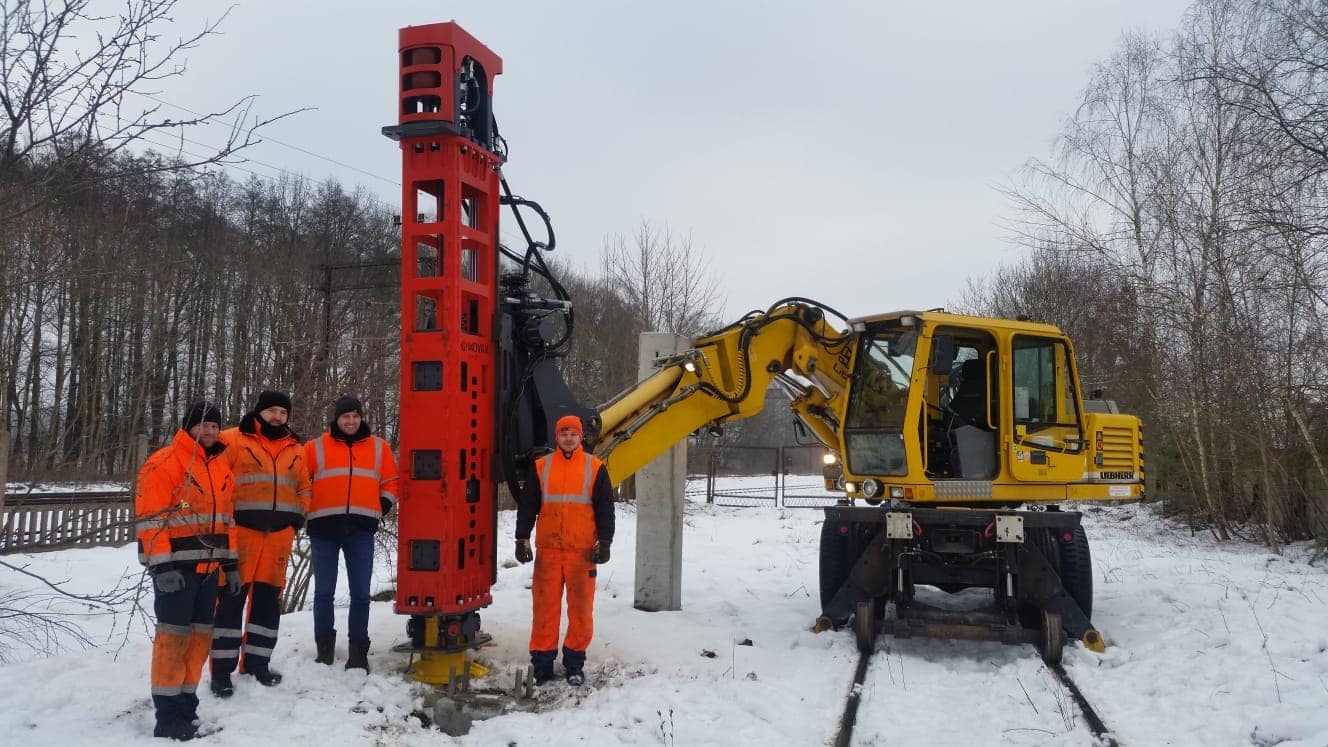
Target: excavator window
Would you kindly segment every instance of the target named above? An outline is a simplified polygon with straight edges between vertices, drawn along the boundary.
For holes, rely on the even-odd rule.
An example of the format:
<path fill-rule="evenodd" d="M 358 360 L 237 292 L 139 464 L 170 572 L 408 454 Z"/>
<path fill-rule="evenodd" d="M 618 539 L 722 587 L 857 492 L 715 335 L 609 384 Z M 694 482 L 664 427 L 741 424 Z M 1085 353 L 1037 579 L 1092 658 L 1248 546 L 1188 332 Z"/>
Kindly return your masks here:
<path fill-rule="evenodd" d="M 895 475 L 906 473 L 907 462 L 902 434 L 910 392 L 917 338 L 915 331 L 890 330 L 864 337 L 856 362 L 848 412 L 845 425 L 846 459 L 853 473 Z"/>
<path fill-rule="evenodd" d="M 1080 428 L 1074 375 L 1070 365 L 1070 352 L 1062 340 L 1017 335 L 1014 340 L 1012 362 L 1014 424 L 1028 434 L 1041 433 L 1046 435 L 1034 438 L 1038 444 L 1073 452 L 1081 447 Z"/>

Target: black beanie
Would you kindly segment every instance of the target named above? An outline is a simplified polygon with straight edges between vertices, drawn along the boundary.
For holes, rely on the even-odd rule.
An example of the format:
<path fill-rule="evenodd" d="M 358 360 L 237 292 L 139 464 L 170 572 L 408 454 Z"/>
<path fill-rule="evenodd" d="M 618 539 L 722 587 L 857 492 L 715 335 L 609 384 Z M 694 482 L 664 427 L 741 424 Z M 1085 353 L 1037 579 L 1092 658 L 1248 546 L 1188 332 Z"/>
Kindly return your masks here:
<path fill-rule="evenodd" d="M 198 401 L 189 407 L 183 418 L 181 428 L 187 432 L 194 426 L 204 422 L 213 422 L 221 425 L 221 414 L 218 408 L 208 401 Z"/>
<path fill-rule="evenodd" d="M 359 400 L 353 396 L 347 395 L 336 400 L 334 407 L 333 420 L 335 420 L 344 414 L 352 411 L 358 413 L 362 418 L 364 414 L 362 406 Z"/>
<path fill-rule="evenodd" d="M 284 408 L 288 414 L 292 411 L 292 403 L 290 397 L 282 392 L 269 390 L 261 391 L 253 412 L 260 412 L 271 407 L 276 406 Z"/>

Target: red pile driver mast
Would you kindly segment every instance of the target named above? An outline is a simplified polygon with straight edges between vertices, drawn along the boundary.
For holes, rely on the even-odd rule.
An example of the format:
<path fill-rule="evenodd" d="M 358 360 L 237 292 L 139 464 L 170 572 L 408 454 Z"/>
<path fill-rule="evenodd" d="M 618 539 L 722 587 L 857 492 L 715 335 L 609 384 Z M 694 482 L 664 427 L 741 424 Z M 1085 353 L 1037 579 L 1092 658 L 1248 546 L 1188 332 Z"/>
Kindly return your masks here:
<path fill-rule="evenodd" d="M 421 653 L 414 675 L 423 681 L 446 682 L 450 669 L 464 666 L 466 650 L 486 642 L 477 610 L 492 603 L 491 588 L 496 579 L 496 506 L 493 470 L 496 410 L 496 315 L 500 166 L 492 109 L 493 77 L 501 73 L 501 58 L 451 22 L 399 29 L 399 124 L 382 128 L 385 135 L 401 143 L 402 161 L 401 371 L 399 444 L 401 483 L 396 613 L 409 615 L 410 643 L 397 648 Z"/>

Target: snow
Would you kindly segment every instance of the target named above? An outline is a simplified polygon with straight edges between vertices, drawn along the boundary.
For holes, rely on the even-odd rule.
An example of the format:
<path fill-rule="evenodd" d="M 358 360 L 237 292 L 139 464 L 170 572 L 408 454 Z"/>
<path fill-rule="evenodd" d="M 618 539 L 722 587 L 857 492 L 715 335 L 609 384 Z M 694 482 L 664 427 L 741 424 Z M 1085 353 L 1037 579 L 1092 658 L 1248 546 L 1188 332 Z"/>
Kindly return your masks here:
<path fill-rule="evenodd" d="M 817 542 L 821 512 L 812 508 L 724 507 L 690 502 L 685 517 L 682 611 L 646 613 L 632 609 L 635 508 L 620 504 L 613 561 L 601 569 L 595 632 L 583 688 L 558 683 L 540 688 L 539 709 L 477 721 L 469 734 L 454 740 L 422 725 L 412 712 L 425 712 L 430 689 L 403 676 L 406 657 L 389 649 L 404 638 L 405 618 L 392 614 L 390 601 L 372 605 L 372 674 L 344 671 L 344 636 L 333 668 L 313 663 L 312 616 L 306 611 L 285 616 L 274 663 L 286 680 L 271 690 L 237 676 L 235 697 L 219 702 L 202 687 L 200 713 L 206 725 L 223 729 L 201 741 L 205 744 L 606 744 L 824 744 L 835 735 L 858 656 L 850 631 L 814 634 L 808 630 L 817 613 Z M 1328 737 L 1328 569 L 1308 564 L 1308 547 L 1291 545 L 1282 556 L 1164 522 L 1143 506 L 1083 507 L 1093 553 L 1096 589 L 1094 620 L 1109 644 L 1105 655 L 1067 647 L 1064 665 L 1122 744 L 1221 745 L 1325 745 Z M 882 637 L 863 686 L 854 744 L 1092 745 L 1095 740 L 1067 694 L 1029 646 Z M 3 651 L 9 662 L 0 667 L 0 732 L 14 745 L 150 744 L 152 716 L 147 679 L 152 622 L 144 615 L 107 614 L 66 603 L 94 643 L 88 648 L 31 640 Z M 493 605 L 481 613 L 494 642 L 478 656 L 508 683 L 510 671 L 526 665 L 531 566 L 515 564 L 509 542 L 503 542 Z M 141 579 L 132 546 L 4 556 L 3 560 L 88 593 Z M 0 569 L 0 596 L 37 588 L 31 578 Z M 514 514 L 500 514 L 499 537 L 511 537 Z M 391 581 L 386 557 L 375 577 L 376 590 Z M 143 583 L 140 600 L 150 609 L 152 597 Z"/>

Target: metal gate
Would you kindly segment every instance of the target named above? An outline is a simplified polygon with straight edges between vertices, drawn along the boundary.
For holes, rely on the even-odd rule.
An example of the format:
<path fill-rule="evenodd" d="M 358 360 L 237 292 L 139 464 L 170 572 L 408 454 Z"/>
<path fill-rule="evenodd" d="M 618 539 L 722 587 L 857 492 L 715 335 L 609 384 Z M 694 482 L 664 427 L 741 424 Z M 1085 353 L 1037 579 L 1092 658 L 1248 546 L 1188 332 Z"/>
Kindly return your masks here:
<path fill-rule="evenodd" d="M 783 506 L 815 508 L 834 505 L 844 497 L 844 493 L 833 493 L 825 490 L 825 482 L 819 471 L 823 465 L 822 458 L 826 451 L 824 447 L 817 445 L 782 446 L 779 450 L 779 462 L 781 466 L 778 492 Z"/>
<path fill-rule="evenodd" d="M 819 507 L 833 505 L 844 496 L 824 490 L 824 481 L 819 473 L 824 447 L 795 445 L 780 447 L 725 447 L 713 449 L 708 453 L 705 488 L 706 501 L 715 505 L 745 507 L 767 506 L 774 507 Z"/>

